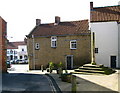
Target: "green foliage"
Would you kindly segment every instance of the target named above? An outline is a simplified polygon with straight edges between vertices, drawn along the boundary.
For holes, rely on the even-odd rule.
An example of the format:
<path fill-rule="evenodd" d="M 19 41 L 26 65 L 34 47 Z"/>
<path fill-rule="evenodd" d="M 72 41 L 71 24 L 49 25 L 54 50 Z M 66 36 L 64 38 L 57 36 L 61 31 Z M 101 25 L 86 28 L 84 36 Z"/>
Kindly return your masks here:
<path fill-rule="evenodd" d="M 63 63 L 61 61 L 58 65 L 58 68 L 62 68 L 63 67 Z"/>
<path fill-rule="evenodd" d="M 54 67 L 54 66 L 53 62 L 49 62 L 49 67 L 50 73 L 51 73 Z"/>
<path fill-rule="evenodd" d="M 109 75 L 115 72 L 112 68 L 106 67 L 102 67 L 102 70 L 104 70 L 104 74 Z"/>
<path fill-rule="evenodd" d="M 61 79 L 64 83 L 65 82 L 71 83 L 71 74 L 69 73 L 63 73 L 65 74 L 61 74 Z"/>
<path fill-rule="evenodd" d="M 90 64 L 95 65 L 96 65 L 96 62 L 93 62 Z"/>
<path fill-rule="evenodd" d="M 53 62 L 49 62 L 49 66 L 52 70 L 54 67 L 54 66 Z"/>

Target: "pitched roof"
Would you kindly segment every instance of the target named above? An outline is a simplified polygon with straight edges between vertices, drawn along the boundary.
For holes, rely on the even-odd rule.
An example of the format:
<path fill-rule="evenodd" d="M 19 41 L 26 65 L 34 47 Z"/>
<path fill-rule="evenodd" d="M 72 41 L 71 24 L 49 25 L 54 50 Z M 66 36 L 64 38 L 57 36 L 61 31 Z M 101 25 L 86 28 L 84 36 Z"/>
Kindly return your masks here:
<path fill-rule="evenodd" d="M 90 21 L 93 22 L 98 22 L 111 21 L 115 21 L 120 22 L 120 5 L 116 5 L 118 6 L 111 6 L 103 7 L 99 7 L 91 9 L 91 16 L 90 14 L 91 18 Z"/>
<path fill-rule="evenodd" d="M 57 25 L 53 24 L 55 23 L 45 24 L 40 24 L 40 25 L 35 27 L 30 33 L 28 36 L 29 37 L 33 36 L 31 35 L 38 36 L 46 36 L 61 35 L 71 35 L 85 33 L 89 33 L 88 29 L 89 27 L 88 20 L 82 20 L 80 21 L 75 21 L 65 22 L 61 22 Z"/>
<path fill-rule="evenodd" d="M 21 45 L 25 45 L 27 44 L 23 41 L 19 41 L 21 42 L 8 42 L 7 45 L 7 49 L 18 49 L 18 46 Z"/>

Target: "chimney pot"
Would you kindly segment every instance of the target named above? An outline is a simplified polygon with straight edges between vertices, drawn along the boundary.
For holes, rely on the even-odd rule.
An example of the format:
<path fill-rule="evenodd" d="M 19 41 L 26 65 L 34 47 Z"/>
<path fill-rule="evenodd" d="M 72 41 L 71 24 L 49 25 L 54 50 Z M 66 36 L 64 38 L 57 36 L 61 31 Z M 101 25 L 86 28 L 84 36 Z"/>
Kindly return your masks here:
<path fill-rule="evenodd" d="M 90 10 L 94 9 L 93 8 L 93 2 L 90 2 Z"/>
<path fill-rule="evenodd" d="M 57 24 L 57 26 L 60 22 L 60 17 L 59 16 L 55 16 L 55 24 Z"/>
<path fill-rule="evenodd" d="M 36 26 L 39 26 L 41 24 L 41 20 L 40 19 L 36 19 Z"/>

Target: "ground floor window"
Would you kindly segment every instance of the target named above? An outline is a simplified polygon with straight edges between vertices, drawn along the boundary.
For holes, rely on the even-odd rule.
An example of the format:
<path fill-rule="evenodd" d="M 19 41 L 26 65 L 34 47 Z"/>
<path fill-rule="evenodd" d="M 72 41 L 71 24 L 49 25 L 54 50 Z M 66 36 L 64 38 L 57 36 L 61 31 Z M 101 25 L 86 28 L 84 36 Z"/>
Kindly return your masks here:
<path fill-rule="evenodd" d="M 7 60 L 10 60 L 10 58 L 11 57 L 7 56 Z"/>
<path fill-rule="evenodd" d="M 21 59 L 24 57 L 20 56 L 20 60 Z"/>
<path fill-rule="evenodd" d="M 14 56 L 14 59 L 17 59 L 17 56 Z"/>
<path fill-rule="evenodd" d="M 24 59 L 27 60 L 28 59 L 27 55 L 24 55 Z"/>
<path fill-rule="evenodd" d="M 13 60 L 13 55 L 10 55 L 10 60 Z"/>

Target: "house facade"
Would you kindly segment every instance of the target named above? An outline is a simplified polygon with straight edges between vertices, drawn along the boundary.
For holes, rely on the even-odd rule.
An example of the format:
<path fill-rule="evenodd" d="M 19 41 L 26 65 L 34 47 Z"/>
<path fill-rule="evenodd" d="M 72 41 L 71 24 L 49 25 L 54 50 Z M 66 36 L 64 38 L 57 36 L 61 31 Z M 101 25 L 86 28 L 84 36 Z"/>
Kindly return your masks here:
<path fill-rule="evenodd" d="M 7 33 L 7 23 L 0 15 L 0 72 L 7 72 L 6 61 L 6 51 L 7 41 L 6 37 Z"/>
<path fill-rule="evenodd" d="M 41 24 L 41 20 L 39 19 L 36 20 L 36 25 L 32 31 L 27 35 L 27 39 L 28 53 L 30 69 L 40 69 L 41 65 L 43 65 L 45 69 L 50 61 L 51 62 L 58 64 L 60 62 L 62 62 L 64 64 L 64 68 L 69 69 L 75 68 L 80 66 L 91 61 L 90 50 L 90 32 L 88 29 L 89 27 L 88 20 L 74 21 L 66 22 L 62 22 L 60 21 L 60 17 L 56 16 L 58 17 L 55 17 L 55 23 L 45 24 Z"/>
<path fill-rule="evenodd" d="M 16 62 L 18 60 L 23 60 L 23 61 L 28 59 L 27 46 L 25 42 L 24 41 L 21 41 L 17 42 L 8 42 L 7 51 L 7 61 Z"/>
<path fill-rule="evenodd" d="M 92 52 L 92 53 L 96 53 L 92 55 L 95 55 L 95 60 L 93 59 L 96 63 L 100 64 L 104 64 L 106 66 L 114 68 L 120 68 L 120 5 L 113 6 L 97 7 L 93 7 L 93 2 L 91 2 L 90 5 L 90 22 L 92 38 L 93 38 L 94 35 L 94 42 L 95 46 Z M 92 43 L 93 45 L 93 42 Z"/>

